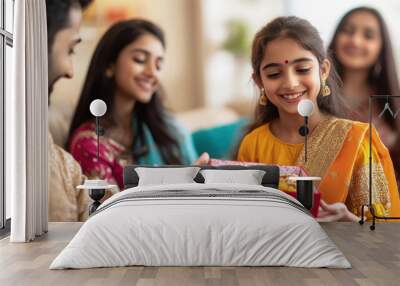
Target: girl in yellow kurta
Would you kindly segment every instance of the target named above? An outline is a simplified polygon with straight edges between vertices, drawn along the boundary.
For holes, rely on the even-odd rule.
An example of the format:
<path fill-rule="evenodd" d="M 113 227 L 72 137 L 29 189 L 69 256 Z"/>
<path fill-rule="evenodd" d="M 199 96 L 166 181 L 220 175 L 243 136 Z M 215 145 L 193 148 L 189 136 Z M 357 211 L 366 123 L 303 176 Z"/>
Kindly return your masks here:
<path fill-rule="evenodd" d="M 345 220 L 358 221 L 362 205 L 368 204 L 369 144 L 369 124 L 339 119 L 341 103 L 338 93 L 336 73 L 326 55 L 317 30 L 308 21 L 295 17 L 280 17 L 269 23 L 258 32 L 254 39 L 252 53 L 253 78 L 261 91 L 260 100 L 256 110 L 256 121 L 242 141 L 238 154 L 238 160 L 283 165 L 302 165 L 309 175 L 322 177 L 318 187 L 323 199 L 319 216 L 320 221 Z M 392 163 L 388 150 L 382 143 L 374 128 L 372 134 L 373 202 L 379 215 L 394 216 L 400 215 L 400 202 Z M 304 160 L 304 139 L 298 131 L 304 120 L 297 112 L 297 105 L 301 99 L 310 99 L 314 104 L 314 112 L 309 118 L 309 132 L 307 161 Z"/>

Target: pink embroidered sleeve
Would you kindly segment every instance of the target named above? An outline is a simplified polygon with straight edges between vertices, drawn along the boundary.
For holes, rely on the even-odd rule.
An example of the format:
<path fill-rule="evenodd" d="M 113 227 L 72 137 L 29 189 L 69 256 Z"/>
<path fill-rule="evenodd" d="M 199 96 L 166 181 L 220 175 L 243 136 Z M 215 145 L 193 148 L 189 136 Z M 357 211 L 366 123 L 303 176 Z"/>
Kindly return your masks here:
<path fill-rule="evenodd" d="M 87 177 L 92 179 L 97 178 L 103 179 L 113 184 L 117 184 L 121 190 L 122 181 L 120 182 L 119 178 L 115 178 L 113 170 L 115 164 L 115 160 L 114 156 L 108 146 L 100 141 L 99 152 L 99 159 L 97 159 L 97 141 L 93 131 L 93 135 L 81 136 L 78 133 L 74 138 L 73 143 L 71 146 L 71 152 L 74 158 L 80 163 L 83 172 Z"/>

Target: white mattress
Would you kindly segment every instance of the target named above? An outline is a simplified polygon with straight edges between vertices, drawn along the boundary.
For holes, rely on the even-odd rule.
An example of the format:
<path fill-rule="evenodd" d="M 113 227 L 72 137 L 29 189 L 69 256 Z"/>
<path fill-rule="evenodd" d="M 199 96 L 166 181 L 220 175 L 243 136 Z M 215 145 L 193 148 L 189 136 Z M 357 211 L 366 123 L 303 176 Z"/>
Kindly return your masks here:
<path fill-rule="evenodd" d="M 313 218 L 294 204 L 299 204 L 295 199 L 275 189 L 251 185 L 211 184 L 194 184 L 136 187 L 116 194 L 101 205 L 97 213 L 86 222 L 72 240 L 51 264 L 50 269 L 108 267 L 135 265 L 158 266 L 276 266 L 350 268 L 350 263 Z M 251 190 L 265 192 L 270 198 L 248 196 L 229 195 L 225 197 L 213 196 L 190 196 L 190 192 L 213 193 L 226 191 L 239 193 L 239 190 Z M 180 196 L 179 192 L 173 197 L 134 197 L 149 193 L 164 192 L 170 190 L 189 191 L 189 195 Z"/>

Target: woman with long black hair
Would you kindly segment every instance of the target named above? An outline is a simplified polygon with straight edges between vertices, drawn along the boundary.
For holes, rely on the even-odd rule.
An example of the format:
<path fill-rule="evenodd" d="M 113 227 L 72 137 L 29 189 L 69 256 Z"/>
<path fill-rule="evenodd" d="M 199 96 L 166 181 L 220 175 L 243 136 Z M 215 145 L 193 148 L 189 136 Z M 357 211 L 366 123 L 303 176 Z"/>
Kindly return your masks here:
<path fill-rule="evenodd" d="M 123 166 L 129 163 L 142 164 L 191 164 L 197 157 L 190 135 L 165 111 L 162 100 L 162 89 L 160 83 L 160 77 L 163 66 L 165 46 L 165 40 L 162 30 L 153 23 L 145 20 L 129 20 L 116 23 L 107 31 L 100 41 L 93 55 L 76 111 L 71 124 L 68 142 L 70 151 L 82 167 L 84 174 L 91 178 L 100 177 L 118 185 L 121 190 L 123 186 Z M 97 144 L 93 117 L 89 111 L 90 103 L 95 99 L 102 99 L 107 105 L 108 111 L 102 122 L 105 132 L 101 138 L 99 151 L 100 155 L 99 162 L 96 157 L 96 148 Z M 208 162 L 208 154 L 204 154 L 194 163 L 201 164 Z"/>
<path fill-rule="evenodd" d="M 400 178 L 400 121 L 394 118 L 395 113 L 400 107 L 400 99 L 392 99 L 391 95 L 400 95 L 399 81 L 389 33 L 385 22 L 382 16 L 376 9 L 368 7 L 359 7 L 349 11 L 342 17 L 335 31 L 328 49 L 337 70 L 343 81 L 343 93 L 347 106 L 346 117 L 353 120 L 368 122 L 369 118 L 369 95 L 388 95 L 387 99 L 374 101 L 373 110 L 373 122 L 384 143 L 389 150 L 395 168 L 398 182 Z M 387 102 L 393 112 L 382 113 Z"/>

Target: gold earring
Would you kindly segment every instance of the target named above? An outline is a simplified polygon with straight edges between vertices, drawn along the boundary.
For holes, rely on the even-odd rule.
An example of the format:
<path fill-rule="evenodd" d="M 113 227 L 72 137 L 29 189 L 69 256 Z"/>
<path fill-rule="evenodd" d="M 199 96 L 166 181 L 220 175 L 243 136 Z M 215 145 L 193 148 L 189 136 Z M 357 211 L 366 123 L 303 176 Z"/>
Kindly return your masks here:
<path fill-rule="evenodd" d="M 113 72 L 110 68 L 106 70 L 105 75 L 107 78 L 112 78 L 113 76 Z"/>
<path fill-rule="evenodd" d="M 331 93 L 331 91 L 329 87 L 326 83 L 326 81 L 324 78 L 322 81 L 322 93 L 321 91 L 323 97 L 329 96 Z"/>
<path fill-rule="evenodd" d="M 259 100 L 259 104 L 263 106 L 266 106 L 268 102 L 268 99 L 265 93 L 265 92 L 264 88 L 261 88 L 260 96 Z"/>

